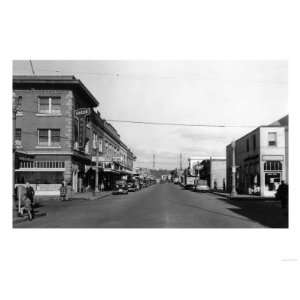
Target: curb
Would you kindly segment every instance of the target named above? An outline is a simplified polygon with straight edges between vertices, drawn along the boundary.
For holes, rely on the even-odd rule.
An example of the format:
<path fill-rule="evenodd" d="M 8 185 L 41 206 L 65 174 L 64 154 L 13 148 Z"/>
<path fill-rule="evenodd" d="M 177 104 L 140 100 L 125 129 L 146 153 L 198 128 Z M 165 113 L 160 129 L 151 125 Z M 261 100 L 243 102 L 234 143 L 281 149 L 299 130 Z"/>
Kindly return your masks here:
<path fill-rule="evenodd" d="M 91 201 L 98 200 L 102 199 L 111 195 L 111 193 L 97 197 L 93 198 L 83 198 L 85 197 L 77 198 L 78 197 L 74 198 L 70 198 L 71 201 L 78 200 L 82 200 Z"/>
<path fill-rule="evenodd" d="M 24 222 L 29 222 L 29 220 L 27 216 L 25 217 L 18 217 L 18 218 L 13 220 L 13 224 L 18 224 Z M 48 214 L 44 212 L 40 213 L 36 213 L 35 215 L 35 218 L 45 216 Z"/>
<path fill-rule="evenodd" d="M 252 196 L 246 197 L 242 197 L 244 196 L 238 197 L 240 196 L 231 197 L 230 195 L 226 195 L 216 192 L 211 192 L 211 193 L 219 196 L 229 200 L 248 201 L 246 200 L 256 201 L 273 202 L 277 202 L 279 201 L 271 197 L 250 197 Z"/>

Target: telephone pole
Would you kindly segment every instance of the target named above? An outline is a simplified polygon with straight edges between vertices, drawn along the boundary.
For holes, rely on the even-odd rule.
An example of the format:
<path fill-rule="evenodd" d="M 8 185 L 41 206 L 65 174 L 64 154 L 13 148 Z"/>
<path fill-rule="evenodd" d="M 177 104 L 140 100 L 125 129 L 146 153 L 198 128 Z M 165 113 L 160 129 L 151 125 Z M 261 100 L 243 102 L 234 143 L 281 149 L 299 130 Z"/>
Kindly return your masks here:
<path fill-rule="evenodd" d="M 236 167 L 237 169 L 236 162 L 235 154 L 236 144 L 234 140 L 231 144 L 232 150 L 232 185 L 231 196 L 235 196 L 237 195 L 236 186 Z"/>
<path fill-rule="evenodd" d="M 35 75 L 35 73 L 32 61 L 30 60 L 29 60 L 32 72 L 33 75 Z"/>
<path fill-rule="evenodd" d="M 180 153 L 180 170 L 182 170 L 182 153 Z"/>
<path fill-rule="evenodd" d="M 100 149 L 98 140 L 97 139 L 96 150 L 96 165 L 95 182 L 95 192 L 99 193 L 99 183 L 98 185 L 99 179 L 99 151 Z"/>

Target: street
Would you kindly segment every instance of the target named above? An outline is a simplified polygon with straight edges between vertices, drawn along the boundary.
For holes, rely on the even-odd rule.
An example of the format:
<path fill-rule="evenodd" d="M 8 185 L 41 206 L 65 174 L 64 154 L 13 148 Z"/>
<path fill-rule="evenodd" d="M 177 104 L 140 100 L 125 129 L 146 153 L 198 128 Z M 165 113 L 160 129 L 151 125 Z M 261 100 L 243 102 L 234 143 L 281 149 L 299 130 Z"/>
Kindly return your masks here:
<path fill-rule="evenodd" d="M 284 217 L 277 203 L 268 203 L 261 201 L 238 201 L 232 202 L 211 193 L 197 193 L 188 190 L 184 190 L 181 186 L 170 183 L 157 184 L 136 192 L 132 192 L 127 195 L 109 195 L 103 199 L 95 200 L 78 200 L 62 202 L 55 200 L 49 200 L 41 203 L 41 208 L 38 209 L 47 211 L 47 216 L 37 218 L 30 222 L 28 221 L 20 223 L 14 225 L 15 228 L 248 228 L 271 227 L 287 227 L 287 217 Z"/>

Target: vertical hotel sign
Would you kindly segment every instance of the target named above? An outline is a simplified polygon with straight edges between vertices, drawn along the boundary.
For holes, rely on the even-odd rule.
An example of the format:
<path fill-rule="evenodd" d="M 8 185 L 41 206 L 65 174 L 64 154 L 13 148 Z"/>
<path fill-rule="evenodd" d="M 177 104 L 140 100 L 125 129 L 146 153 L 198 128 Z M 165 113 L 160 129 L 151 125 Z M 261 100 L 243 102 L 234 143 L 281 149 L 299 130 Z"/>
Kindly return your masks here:
<path fill-rule="evenodd" d="M 91 109 L 89 108 L 81 108 L 76 110 L 75 111 L 75 118 L 77 118 L 78 122 L 78 145 L 79 149 L 83 149 L 85 147 L 86 131 L 86 117 L 90 115 L 91 111 Z"/>

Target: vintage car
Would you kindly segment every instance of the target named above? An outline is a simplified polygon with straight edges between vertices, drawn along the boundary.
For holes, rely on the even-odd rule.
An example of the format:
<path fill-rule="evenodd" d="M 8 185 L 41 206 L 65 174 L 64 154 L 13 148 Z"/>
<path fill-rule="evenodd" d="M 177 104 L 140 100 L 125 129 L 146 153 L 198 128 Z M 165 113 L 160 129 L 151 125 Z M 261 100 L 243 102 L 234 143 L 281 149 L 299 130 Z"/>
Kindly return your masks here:
<path fill-rule="evenodd" d="M 115 194 L 128 194 L 128 186 L 126 180 L 120 180 L 116 181 L 116 182 L 114 186 L 113 191 L 112 193 Z"/>
<path fill-rule="evenodd" d="M 207 183 L 207 180 L 197 180 L 195 183 L 194 187 L 194 191 L 197 192 L 208 192 L 210 189 Z"/>
<path fill-rule="evenodd" d="M 135 181 L 128 181 L 127 184 L 129 193 L 130 192 L 134 192 L 138 190 L 137 185 Z"/>

